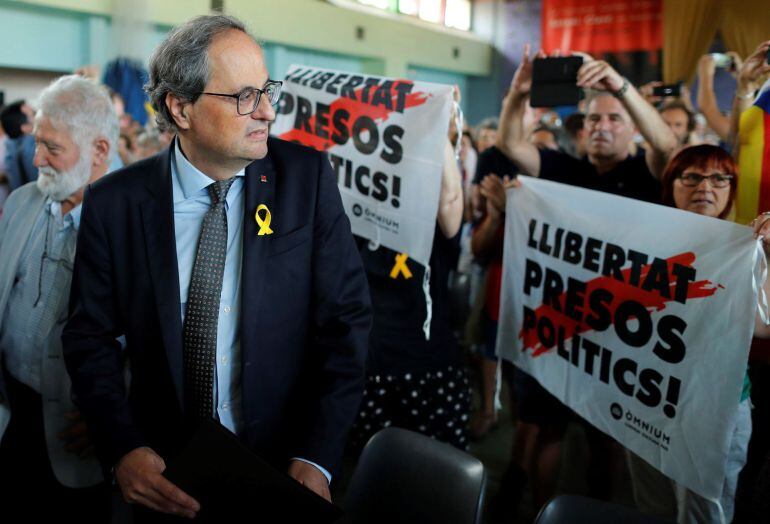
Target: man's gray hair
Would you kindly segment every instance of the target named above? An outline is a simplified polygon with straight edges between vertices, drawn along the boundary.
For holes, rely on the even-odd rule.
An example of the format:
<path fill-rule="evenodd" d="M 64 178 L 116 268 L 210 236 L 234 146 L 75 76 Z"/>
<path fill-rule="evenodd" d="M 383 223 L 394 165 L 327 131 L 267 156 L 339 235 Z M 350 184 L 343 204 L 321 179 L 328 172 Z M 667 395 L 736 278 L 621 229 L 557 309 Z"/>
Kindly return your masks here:
<path fill-rule="evenodd" d="M 224 31 L 235 29 L 250 35 L 243 23 L 235 17 L 219 14 L 198 16 L 175 28 L 154 51 L 149 61 L 149 82 L 145 87 L 156 113 L 156 119 L 159 129 L 177 131 L 174 119 L 166 104 L 166 97 L 170 93 L 187 102 L 194 102 L 199 97 L 210 77 L 208 58 L 208 50 L 213 38 Z"/>
<path fill-rule="evenodd" d="M 66 126 L 76 144 L 82 149 L 86 148 L 96 139 L 102 137 L 108 140 L 111 154 L 115 151 L 119 134 L 119 121 L 106 88 L 93 81 L 78 75 L 66 75 L 57 79 L 42 91 L 37 101 L 38 115 L 42 115 L 55 122 Z"/>
<path fill-rule="evenodd" d="M 605 90 L 591 89 L 585 89 L 585 107 L 586 109 L 597 99 L 604 96 L 613 97 L 613 94 L 610 92 Z"/>
<path fill-rule="evenodd" d="M 497 117 L 488 117 L 484 119 L 477 125 L 476 130 L 479 131 L 485 129 L 497 130 L 499 125 L 499 121 Z"/>

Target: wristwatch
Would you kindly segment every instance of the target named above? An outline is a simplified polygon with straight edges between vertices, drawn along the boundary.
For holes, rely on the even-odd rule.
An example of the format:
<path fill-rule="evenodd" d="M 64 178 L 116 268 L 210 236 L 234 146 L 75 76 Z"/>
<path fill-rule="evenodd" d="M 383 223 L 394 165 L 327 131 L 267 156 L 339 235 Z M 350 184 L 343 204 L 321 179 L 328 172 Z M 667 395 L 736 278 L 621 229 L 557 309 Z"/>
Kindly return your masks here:
<path fill-rule="evenodd" d="M 627 91 L 629 89 L 630 83 L 627 78 L 623 77 L 623 83 L 621 87 L 616 91 L 611 91 L 611 94 L 615 97 L 619 99 L 623 97 L 623 96 Z"/>

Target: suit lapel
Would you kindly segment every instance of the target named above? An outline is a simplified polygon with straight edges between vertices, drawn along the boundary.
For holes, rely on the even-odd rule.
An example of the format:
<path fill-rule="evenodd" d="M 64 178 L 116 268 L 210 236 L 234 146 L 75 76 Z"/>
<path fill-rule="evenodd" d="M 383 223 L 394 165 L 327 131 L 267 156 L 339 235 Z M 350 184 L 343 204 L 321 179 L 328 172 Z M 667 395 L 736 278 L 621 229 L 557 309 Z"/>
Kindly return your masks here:
<path fill-rule="evenodd" d="M 243 234 L 243 251 L 241 309 L 241 326 L 240 326 L 243 370 L 254 356 L 253 351 L 258 350 L 257 330 L 254 329 L 255 317 L 249 313 L 256 311 L 267 276 L 264 270 L 270 237 L 266 235 L 258 236 L 259 228 L 255 218 L 256 208 L 263 203 L 272 212 L 275 208 L 275 199 L 276 171 L 268 153 L 265 158 L 255 161 L 246 168 Z M 251 382 L 249 373 L 243 372 L 243 391 L 250 391 L 256 393 L 243 396 L 244 403 L 248 401 L 247 397 L 264 398 L 259 394 L 260 384 Z"/>
<path fill-rule="evenodd" d="M 170 157 L 174 149 L 173 144 L 166 152 L 158 157 L 159 164 L 146 186 L 152 196 L 140 205 L 150 273 L 161 332 L 169 368 L 177 394 L 180 407 L 184 409 L 183 388 L 183 355 L 179 281 L 174 223 L 173 197 L 170 164 Z"/>

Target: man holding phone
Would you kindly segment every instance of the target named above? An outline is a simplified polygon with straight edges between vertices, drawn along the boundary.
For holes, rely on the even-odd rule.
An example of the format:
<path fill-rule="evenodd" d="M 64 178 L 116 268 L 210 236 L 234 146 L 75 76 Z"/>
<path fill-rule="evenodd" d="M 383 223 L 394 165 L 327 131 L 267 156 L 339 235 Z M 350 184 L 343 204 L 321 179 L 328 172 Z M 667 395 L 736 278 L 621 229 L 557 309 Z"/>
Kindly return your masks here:
<path fill-rule="evenodd" d="M 564 152 L 538 148 L 530 142 L 524 128 L 524 116 L 533 86 L 533 65 L 526 45 L 521 64 L 515 74 L 502 108 L 496 147 L 503 153 L 525 174 L 651 202 L 659 202 L 661 192 L 660 177 L 670 155 L 678 146 L 677 139 L 655 108 L 650 105 L 634 87 L 608 64 L 583 54 L 583 64 L 577 70 L 575 86 L 564 86 L 574 93 L 575 87 L 599 90 L 588 103 L 584 122 L 587 138 L 584 157 L 576 158 Z M 511 465 L 503 478 L 505 494 L 497 499 L 502 511 L 515 514 L 518 498 L 509 495 L 519 492 L 525 483 L 531 483 L 537 499 L 545 499 L 552 491 L 558 471 L 558 456 L 564 432 L 564 407 L 534 380 L 524 373 L 514 371 L 513 385 L 517 398 L 517 440 L 512 449 Z M 474 230 L 474 243 L 481 247 L 486 239 L 501 237 L 502 221 L 500 217 L 505 205 L 504 188 L 505 180 L 491 175 L 482 180 L 480 193 L 487 199 L 485 206 L 489 211 Z M 604 496 L 610 461 L 592 464 L 588 487 L 595 496 Z M 591 431 L 589 442 L 594 457 L 608 456 L 609 438 Z M 650 146 L 643 154 L 631 155 L 630 148 L 637 127 Z M 541 50 L 537 58 L 546 58 Z M 539 102 L 548 97 L 538 96 Z"/>
<path fill-rule="evenodd" d="M 679 146 L 676 137 L 654 107 L 649 104 L 635 88 L 606 62 L 583 55 L 584 61 L 577 74 L 576 86 L 597 91 L 588 103 L 584 125 L 588 135 L 586 156 L 578 160 L 562 152 L 539 150 L 528 141 L 524 131 L 523 118 L 532 87 L 532 63 L 528 46 L 512 81 L 510 90 L 503 104 L 497 145 L 525 174 L 656 203 L 660 197 L 659 179 L 671 153 Z M 643 154 L 632 156 L 629 152 L 634 134 L 638 128 L 648 145 Z M 537 58 L 546 58 L 542 50 Z"/>

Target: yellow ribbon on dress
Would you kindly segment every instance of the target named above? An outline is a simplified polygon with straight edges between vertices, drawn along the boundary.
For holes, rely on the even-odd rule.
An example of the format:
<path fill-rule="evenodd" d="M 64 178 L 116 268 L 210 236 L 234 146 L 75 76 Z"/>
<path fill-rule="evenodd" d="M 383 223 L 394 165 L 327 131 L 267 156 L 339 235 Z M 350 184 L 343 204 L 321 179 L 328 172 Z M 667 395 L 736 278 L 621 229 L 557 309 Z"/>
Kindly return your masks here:
<path fill-rule="evenodd" d="M 259 227 L 258 236 L 269 235 L 273 233 L 273 231 L 270 227 L 271 219 L 271 213 L 268 208 L 265 204 L 260 204 L 257 208 L 255 214 L 255 219 Z M 260 217 L 260 211 L 265 210 L 265 215 L 264 219 Z"/>
<path fill-rule="evenodd" d="M 395 263 L 391 271 L 389 276 L 393 279 L 397 279 L 400 274 L 403 274 L 405 279 L 412 278 L 412 274 L 406 263 L 408 259 L 408 255 L 405 253 L 401 253 L 396 255 L 395 259 Z"/>

